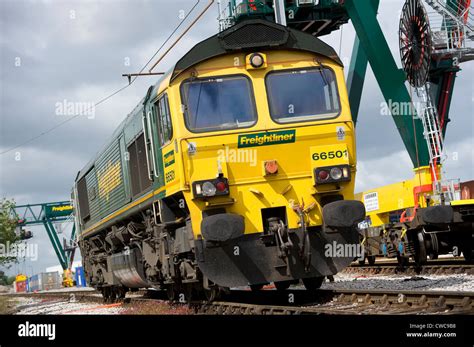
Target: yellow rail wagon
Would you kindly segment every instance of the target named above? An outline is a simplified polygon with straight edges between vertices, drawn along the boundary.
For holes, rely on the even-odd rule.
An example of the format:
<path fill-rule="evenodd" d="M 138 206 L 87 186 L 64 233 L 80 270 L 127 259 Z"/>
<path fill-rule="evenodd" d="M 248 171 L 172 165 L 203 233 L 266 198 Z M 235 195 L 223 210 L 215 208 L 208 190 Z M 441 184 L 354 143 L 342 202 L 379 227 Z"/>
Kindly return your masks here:
<path fill-rule="evenodd" d="M 450 254 L 455 257 L 463 256 L 468 263 L 472 262 L 473 256 L 474 232 L 473 228 L 474 214 L 474 200 L 471 194 L 472 182 L 461 183 L 457 180 L 446 180 L 447 184 L 442 186 L 443 195 L 435 193 L 431 171 L 429 166 L 415 169 L 415 176 L 411 179 L 372 189 L 356 194 L 356 198 L 365 204 L 367 215 L 365 221 L 360 224 L 361 243 L 364 249 L 365 256 L 371 265 L 375 264 L 376 257 L 397 258 L 399 265 L 403 267 L 409 264 L 410 258 L 414 260 L 416 268 L 420 269 L 427 261 L 437 259 L 439 255 L 446 255 Z M 365 259 L 361 257 L 360 264 L 364 263 Z M 448 201 L 442 200 L 451 197 Z"/>
<path fill-rule="evenodd" d="M 198 43 L 155 85 L 150 87 L 145 97 L 120 126 L 102 151 L 78 173 L 74 188 L 75 210 L 80 231 L 79 240 L 87 281 L 103 292 L 105 298 L 122 297 L 129 288 L 154 287 L 166 289 L 172 300 L 178 292 L 189 293 L 197 289 L 213 300 L 221 288 L 250 285 L 254 290 L 272 281 L 280 290 L 300 280 L 311 290 L 319 287 L 325 276 L 332 275 L 349 265 L 355 255 L 336 251 L 358 245 L 357 225 L 365 216 L 363 203 L 354 200 L 354 184 L 356 168 L 355 136 L 341 62 L 333 49 L 313 36 L 290 28 L 259 20 L 249 20 Z"/>

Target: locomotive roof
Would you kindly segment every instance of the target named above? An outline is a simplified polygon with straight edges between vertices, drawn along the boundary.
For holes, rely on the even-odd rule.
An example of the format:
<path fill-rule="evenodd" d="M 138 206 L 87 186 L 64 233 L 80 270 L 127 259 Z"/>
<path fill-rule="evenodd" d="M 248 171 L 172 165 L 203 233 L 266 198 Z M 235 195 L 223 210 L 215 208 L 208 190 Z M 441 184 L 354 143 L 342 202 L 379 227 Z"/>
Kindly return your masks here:
<path fill-rule="evenodd" d="M 344 66 L 333 48 L 316 37 L 307 33 L 301 31 L 260 19 L 254 20 L 247 20 L 240 23 L 197 44 L 177 62 L 173 70 L 170 81 L 171 82 L 186 70 L 196 64 L 212 58 L 227 54 L 231 52 L 248 51 L 254 51 L 258 49 L 300 50 L 318 54 L 326 57 L 332 60 L 339 65 Z"/>

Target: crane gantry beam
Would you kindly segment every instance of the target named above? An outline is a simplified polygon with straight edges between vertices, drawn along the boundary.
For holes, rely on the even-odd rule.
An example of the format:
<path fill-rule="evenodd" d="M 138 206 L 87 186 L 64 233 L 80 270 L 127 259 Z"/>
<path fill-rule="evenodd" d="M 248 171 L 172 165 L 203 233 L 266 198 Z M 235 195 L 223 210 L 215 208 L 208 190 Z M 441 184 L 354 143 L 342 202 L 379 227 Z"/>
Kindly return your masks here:
<path fill-rule="evenodd" d="M 399 69 L 391 52 L 377 18 L 377 3 L 372 0 L 346 0 L 344 4 L 357 34 L 358 40 L 354 49 L 353 58 L 361 60 L 365 55 L 370 64 L 384 98 L 388 105 L 399 105 L 400 111 L 403 105 L 412 105 L 412 98 L 405 85 L 406 75 L 403 70 Z M 423 124 L 417 115 L 414 107 L 403 107 L 405 114 L 391 114 L 408 153 L 415 168 L 428 165 L 430 160 L 427 145 L 423 133 Z M 360 95 L 356 92 L 362 86 L 360 82 L 350 84 L 349 94 L 353 96 L 351 103 L 360 103 Z M 353 64 L 354 69 L 348 73 L 356 74 L 362 81 L 361 76 L 365 67 L 363 63 Z M 362 57 L 360 52 L 362 48 L 364 52 Z M 357 111 L 355 117 L 357 118 Z"/>
<path fill-rule="evenodd" d="M 18 221 L 18 227 L 24 226 L 43 225 L 46 231 L 54 250 L 63 270 L 70 269 L 74 258 L 75 251 L 75 247 L 68 246 L 75 242 L 75 225 L 73 215 L 73 207 L 69 201 L 58 201 L 58 202 L 18 205 L 12 209 L 11 213 Z M 60 242 L 56 225 L 59 223 L 69 222 L 70 221 L 74 223 L 72 229 L 68 245 L 64 244 Z"/>

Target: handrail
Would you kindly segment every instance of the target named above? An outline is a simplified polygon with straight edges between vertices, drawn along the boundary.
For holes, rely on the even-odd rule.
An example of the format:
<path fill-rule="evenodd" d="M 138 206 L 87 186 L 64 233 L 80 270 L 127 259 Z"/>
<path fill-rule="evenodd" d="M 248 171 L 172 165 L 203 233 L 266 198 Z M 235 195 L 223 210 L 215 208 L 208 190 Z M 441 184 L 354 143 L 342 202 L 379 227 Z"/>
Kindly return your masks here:
<path fill-rule="evenodd" d="M 148 127 L 150 142 L 151 148 L 151 152 L 153 164 L 153 173 L 155 177 L 159 177 L 157 168 L 155 152 L 154 147 L 155 149 L 154 139 L 153 141 L 153 136 L 151 128 L 151 124 L 150 115 L 153 113 L 150 111 L 149 110 L 146 114 Z"/>
<path fill-rule="evenodd" d="M 153 181 L 153 174 L 151 173 L 150 166 L 148 151 L 148 147 L 147 130 L 145 124 L 146 111 L 144 109 L 144 114 L 142 117 L 142 124 L 144 137 L 145 145 L 145 150 L 146 160 L 147 164 L 148 176 L 151 181 Z"/>

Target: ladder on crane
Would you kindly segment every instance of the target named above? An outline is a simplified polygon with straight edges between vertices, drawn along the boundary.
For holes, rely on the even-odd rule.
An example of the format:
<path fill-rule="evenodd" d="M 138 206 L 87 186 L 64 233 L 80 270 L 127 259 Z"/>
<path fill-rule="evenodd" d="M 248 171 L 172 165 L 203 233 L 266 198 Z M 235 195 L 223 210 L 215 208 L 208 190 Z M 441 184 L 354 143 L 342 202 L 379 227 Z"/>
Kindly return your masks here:
<path fill-rule="evenodd" d="M 444 150 L 442 131 L 439 122 L 439 116 L 437 110 L 430 93 L 430 85 L 428 81 L 422 86 L 416 89 L 417 96 L 420 98 L 421 110 L 419 110 L 419 116 L 421 119 L 423 127 L 423 134 L 427 144 L 433 181 L 433 190 L 436 195 L 444 194 L 446 198 L 450 201 L 455 199 L 455 192 L 450 189 L 451 185 L 444 185 L 447 187 L 446 192 L 443 192 L 443 183 L 441 182 L 441 178 L 438 172 L 438 167 L 442 168 L 446 157 Z"/>
<path fill-rule="evenodd" d="M 441 135 L 441 131 L 439 123 L 439 119 L 437 110 L 430 96 L 429 84 L 427 83 L 422 87 L 417 89 L 416 91 L 422 103 L 421 118 L 423 126 L 425 138 L 427 142 L 430 160 L 433 166 L 437 163 L 441 163 L 444 159 L 443 150 L 443 140 Z"/>

